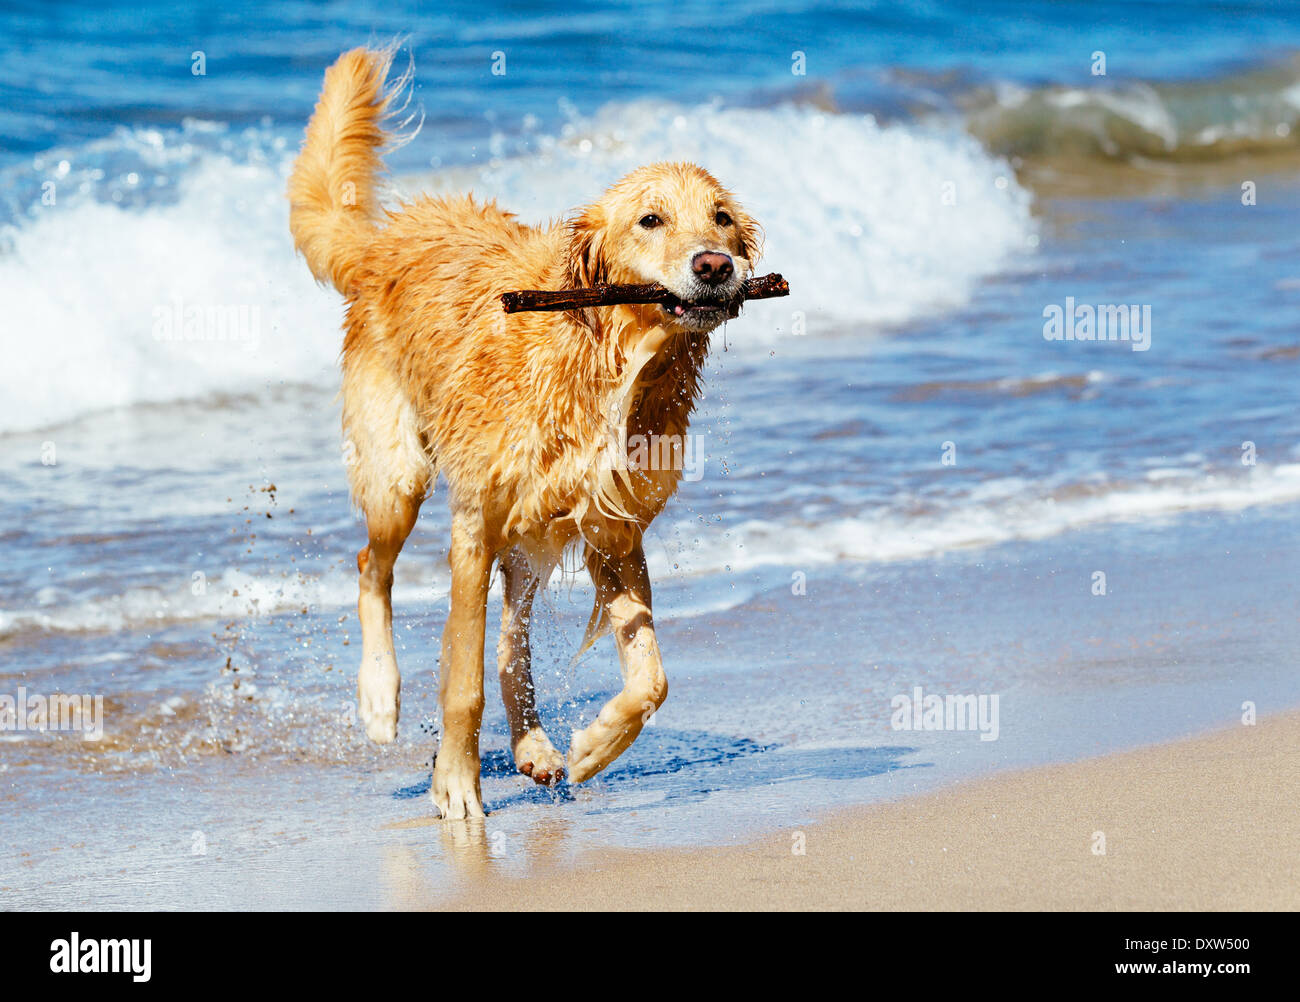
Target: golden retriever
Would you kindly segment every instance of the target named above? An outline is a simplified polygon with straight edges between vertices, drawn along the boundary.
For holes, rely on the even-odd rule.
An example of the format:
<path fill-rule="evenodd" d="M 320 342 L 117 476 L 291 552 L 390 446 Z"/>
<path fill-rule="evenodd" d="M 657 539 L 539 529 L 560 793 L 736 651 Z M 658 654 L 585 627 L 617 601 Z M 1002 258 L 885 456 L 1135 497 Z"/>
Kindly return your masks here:
<path fill-rule="evenodd" d="M 535 227 L 471 196 L 425 197 L 384 212 L 377 196 L 387 117 L 410 75 L 386 84 L 392 52 L 355 49 L 330 67 L 289 182 L 291 235 L 316 278 L 333 284 L 347 299 L 342 365 L 343 431 L 352 497 L 367 519 L 368 544 L 358 555 L 363 650 L 358 682 L 359 712 L 371 740 L 390 743 L 397 733 L 400 679 L 390 631 L 393 565 L 439 472 L 449 485 L 451 514 L 451 597 L 440 661 L 443 728 L 430 786 L 434 803 L 445 819 L 483 816 L 479 779 L 486 605 L 494 562 L 502 569 L 504 597 L 499 649 L 499 674 L 517 768 L 538 783 L 582 782 L 605 768 L 632 743 L 669 690 L 654 630 L 642 533 L 674 492 L 682 475 L 681 448 L 698 391 L 710 332 L 728 317 L 724 303 L 738 295 L 760 252 L 761 230 L 730 193 L 698 165 L 665 162 L 637 169 L 566 220 Z M 625 683 L 589 726 L 573 734 L 567 757 L 552 747 L 535 710 L 528 635 L 532 599 L 569 546 L 579 547 L 597 592 L 584 646 L 613 631 Z M 661 283 L 678 299 L 668 305 L 616 306 L 561 313 L 504 314 L 498 297 L 507 290 L 587 287 L 597 283 Z M 667 462 L 630 462 L 626 445 L 637 434 L 672 443 Z"/>

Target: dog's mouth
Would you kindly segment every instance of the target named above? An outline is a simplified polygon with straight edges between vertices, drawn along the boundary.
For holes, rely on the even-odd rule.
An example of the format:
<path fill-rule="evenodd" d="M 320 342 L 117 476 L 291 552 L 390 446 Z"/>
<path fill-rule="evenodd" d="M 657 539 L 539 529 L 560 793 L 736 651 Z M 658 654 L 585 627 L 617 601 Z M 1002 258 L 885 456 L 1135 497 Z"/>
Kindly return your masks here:
<path fill-rule="evenodd" d="M 737 317 L 742 300 L 738 298 L 726 300 L 683 300 L 674 296 L 661 304 L 661 308 L 673 317 L 689 324 L 717 323 L 724 319 Z"/>

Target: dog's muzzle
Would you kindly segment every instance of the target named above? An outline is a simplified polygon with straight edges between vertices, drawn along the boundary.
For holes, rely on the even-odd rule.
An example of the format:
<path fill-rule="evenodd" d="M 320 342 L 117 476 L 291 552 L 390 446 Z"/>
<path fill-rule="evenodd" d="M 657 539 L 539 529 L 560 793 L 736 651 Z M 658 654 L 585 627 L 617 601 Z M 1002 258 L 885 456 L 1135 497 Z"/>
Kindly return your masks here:
<path fill-rule="evenodd" d="M 743 299 L 742 283 L 737 279 L 733 258 L 721 252 L 703 251 L 694 255 L 691 262 L 691 288 L 687 297 L 675 298 L 663 304 L 663 309 L 684 325 L 694 328 L 712 328 L 726 319 L 737 316 Z"/>

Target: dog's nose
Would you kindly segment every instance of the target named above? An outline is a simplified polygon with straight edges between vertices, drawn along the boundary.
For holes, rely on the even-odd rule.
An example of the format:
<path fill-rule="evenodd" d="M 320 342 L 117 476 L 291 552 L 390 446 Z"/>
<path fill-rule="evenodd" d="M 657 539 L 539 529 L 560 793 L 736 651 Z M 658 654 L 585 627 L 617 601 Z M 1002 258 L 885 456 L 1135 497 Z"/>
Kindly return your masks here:
<path fill-rule="evenodd" d="M 693 258 L 692 269 L 699 280 L 709 285 L 719 285 L 732 276 L 734 268 L 732 260 L 728 255 L 714 252 L 700 252 Z"/>

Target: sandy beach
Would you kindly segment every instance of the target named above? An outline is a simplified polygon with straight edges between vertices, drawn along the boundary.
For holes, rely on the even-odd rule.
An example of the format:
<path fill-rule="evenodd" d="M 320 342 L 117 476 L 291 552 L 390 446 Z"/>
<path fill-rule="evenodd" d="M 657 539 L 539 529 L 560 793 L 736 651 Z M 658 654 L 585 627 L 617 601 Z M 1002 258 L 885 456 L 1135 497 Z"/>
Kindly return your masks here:
<path fill-rule="evenodd" d="M 480 878 L 452 900 L 427 902 L 429 907 L 489 910 L 615 908 L 687 910 L 840 909 L 931 910 L 1294 910 L 1300 906 L 1300 711 L 1211 734 L 1075 763 L 1001 775 L 922 797 L 838 813 L 827 821 L 771 835 L 741 848 L 603 853 L 572 867 L 536 870 L 525 879 Z M 465 830 L 462 852 L 472 852 L 473 834 Z"/>

